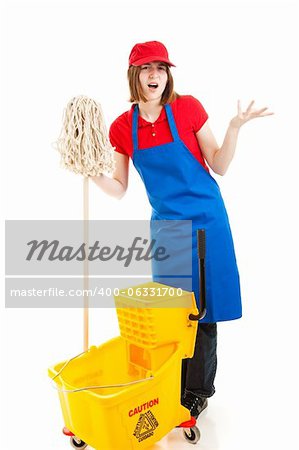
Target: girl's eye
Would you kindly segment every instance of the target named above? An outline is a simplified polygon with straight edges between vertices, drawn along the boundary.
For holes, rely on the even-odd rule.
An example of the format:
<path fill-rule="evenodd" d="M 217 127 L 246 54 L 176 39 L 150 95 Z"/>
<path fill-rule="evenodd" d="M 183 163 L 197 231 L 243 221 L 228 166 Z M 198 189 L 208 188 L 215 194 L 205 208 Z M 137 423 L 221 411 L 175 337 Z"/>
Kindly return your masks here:
<path fill-rule="evenodd" d="M 163 71 L 167 70 L 166 69 L 166 67 L 164 66 L 160 66 L 159 69 Z"/>

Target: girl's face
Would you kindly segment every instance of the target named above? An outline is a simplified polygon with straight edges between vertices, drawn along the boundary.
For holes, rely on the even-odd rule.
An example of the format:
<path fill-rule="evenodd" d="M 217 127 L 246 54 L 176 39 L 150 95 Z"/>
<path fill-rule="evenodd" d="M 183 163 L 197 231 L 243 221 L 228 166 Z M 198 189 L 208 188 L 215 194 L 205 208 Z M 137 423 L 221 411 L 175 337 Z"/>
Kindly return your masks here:
<path fill-rule="evenodd" d="M 143 93 L 148 101 L 157 100 L 161 98 L 167 83 L 168 77 L 165 63 L 159 62 L 151 62 L 141 66 L 140 69 L 139 79 Z"/>

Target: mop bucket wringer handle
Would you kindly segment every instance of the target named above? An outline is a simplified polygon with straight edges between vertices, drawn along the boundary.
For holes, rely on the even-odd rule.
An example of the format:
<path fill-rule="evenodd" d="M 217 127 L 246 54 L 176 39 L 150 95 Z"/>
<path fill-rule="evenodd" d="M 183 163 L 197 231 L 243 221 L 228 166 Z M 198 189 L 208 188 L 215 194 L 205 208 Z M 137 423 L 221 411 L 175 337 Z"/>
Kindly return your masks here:
<path fill-rule="evenodd" d="M 197 321 L 203 319 L 206 314 L 206 297 L 205 274 L 205 264 L 206 244 L 205 229 L 197 229 L 197 248 L 199 263 L 199 272 L 200 294 L 200 309 L 198 315 L 190 314 L 188 319 L 192 321 Z"/>

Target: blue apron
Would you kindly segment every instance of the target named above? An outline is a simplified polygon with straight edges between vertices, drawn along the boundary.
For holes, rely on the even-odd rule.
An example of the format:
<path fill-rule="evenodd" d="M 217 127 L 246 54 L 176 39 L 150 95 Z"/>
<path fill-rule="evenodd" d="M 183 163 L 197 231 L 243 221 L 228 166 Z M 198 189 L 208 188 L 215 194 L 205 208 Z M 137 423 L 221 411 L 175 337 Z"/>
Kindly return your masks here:
<path fill-rule="evenodd" d="M 144 183 L 149 200 L 152 207 L 151 221 L 192 220 L 192 288 L 199 308 L 199 285 L 196 229 L 206 229 L 206 304 L 207 312 L 205 317 L 199 322 L 208 323 L 237 319 L 241 317 L 242 311 L 239 277 L 232 236 L 226 210 L 219 187 L 216 181 L 189 150 L 179 136 L 170 105 L 166 103 L 165 108 L 173 141 L 165 144 L 139 150 L 138 145 L 138 121 L 139 109 L 137 104 L 134 108 L 132 126 L 133 148 L 132 160 Z M 180 239 L 175 238 L 179 245 Z M 185 286 L 182 280 L 182 289 Z"/>

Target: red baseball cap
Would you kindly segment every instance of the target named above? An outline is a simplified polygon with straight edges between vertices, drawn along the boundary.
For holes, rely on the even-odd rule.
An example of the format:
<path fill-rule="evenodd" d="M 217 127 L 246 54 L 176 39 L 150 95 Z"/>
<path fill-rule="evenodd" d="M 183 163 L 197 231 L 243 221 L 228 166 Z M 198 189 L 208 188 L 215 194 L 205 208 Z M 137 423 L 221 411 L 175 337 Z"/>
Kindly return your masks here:
<path fill-rule="evenodd" d="M 129 58 L 129 66 L 133 65 L 134 66 L 138 66 L 154 61 L 159 61 L 164 62 L 171 66 L 176 66 L 171 62 L 169 61 L 168 52 L 165 46 L 161 42 L 155 41 L 150 41 L 143 43 L 137 43 L 132 49 Z"/>

